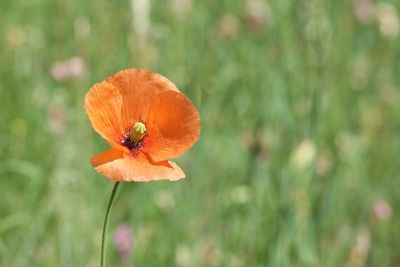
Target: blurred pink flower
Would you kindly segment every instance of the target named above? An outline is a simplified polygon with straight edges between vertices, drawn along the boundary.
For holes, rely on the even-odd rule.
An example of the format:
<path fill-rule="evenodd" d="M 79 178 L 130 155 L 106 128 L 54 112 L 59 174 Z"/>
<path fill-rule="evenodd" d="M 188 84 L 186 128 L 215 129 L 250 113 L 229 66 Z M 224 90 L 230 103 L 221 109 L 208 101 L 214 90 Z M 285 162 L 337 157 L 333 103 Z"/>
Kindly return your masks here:
<path fill-rule="evenodd" d="M 118 257 L 121 265 L 126 265 L 128 261 L 130 255 L 133 250 L 134 244 L 134 235 L 131 226 L 127 224 L 122 224 L 118 226 L 114 232 L 113 237 L 113 244 L 116 249 L 118 253 Z"/>
<path fill-rule="evenodd" d="M 261 0 L 247 0 L 246 3 L 246 13 L 247 23 L 250 30 L 256 31 L 260 31 L 270 24 L 271 20 L 271 13 L 269 5 L 265 1 Z"/>
<path fill-rule="evenodd" d="M 73 57 L 69 59 L 64 61 L 60 61 L 53 64 L 51 68 L 51 74 L 54 79 L 58 81 L 63 81 L 75 78 L 79 78 L 85 75 L 87 71 L 85 61 L 80 57 Z"/>
<path fill-rule="evenodd" d="M 385 199 L 381 198 L 377 199 L 376 199 L 372 205 L 372 213 L 375 218 L 380 221 L 384 221 L 390 219 L 390 218 L 392 214 L 392 209 L 390 205 Z"/>
<path fill-rule="evenodd" d="M 364 24 L 367 23 L 374 21 L 376 14 L 376 8 L 374 4 L 367 0 L 358 0 L 354 2 L 353 7 L 353 13 L 355 17 L 359 22 Z"/>

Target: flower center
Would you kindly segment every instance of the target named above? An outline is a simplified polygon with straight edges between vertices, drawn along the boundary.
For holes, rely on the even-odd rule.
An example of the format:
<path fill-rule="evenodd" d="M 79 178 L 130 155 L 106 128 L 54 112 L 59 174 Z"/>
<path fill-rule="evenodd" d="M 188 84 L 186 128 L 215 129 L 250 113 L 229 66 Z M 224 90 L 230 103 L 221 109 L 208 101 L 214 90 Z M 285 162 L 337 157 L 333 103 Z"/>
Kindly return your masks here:
<path fill-rule="evenodd" d="M 123 146 L 127 147 L 132 153 L 135 153 L 139 147 L 140 148 L 143 144 L 143 138 L 145 137 L 146 133 L 146 128 L 144 123 L 140 122 L 136 122 L 131 129 L 128 130 L 125 134 L 121 140 L 120 144 Z"/>

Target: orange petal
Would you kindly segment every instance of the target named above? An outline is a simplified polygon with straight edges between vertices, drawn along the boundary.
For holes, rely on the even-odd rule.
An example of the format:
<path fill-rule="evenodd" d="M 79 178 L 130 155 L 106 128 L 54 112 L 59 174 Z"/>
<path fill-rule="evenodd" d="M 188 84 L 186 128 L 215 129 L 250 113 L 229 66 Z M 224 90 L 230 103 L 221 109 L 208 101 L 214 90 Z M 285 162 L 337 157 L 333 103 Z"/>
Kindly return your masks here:
<path fill-rule="evenodd" d="M 122 137 L 125 130 L 121 121 L 121 110 L 123 101 L 120 93 L 112 84 L 103 81 L 103 82 L 94 85 L 85 96 L 85 110 L 88 115 L 92 125 L 96 132 L 97 132 L 105 139 L 112 143 L 119 143 L 121 137 Z"/>
<path fill-rule="evenodd" d="M 94 157 L 91 161 L 96 171 L 114 181 L 140 181 L 138 182 L 157 180 L 166 180 L 175 181 L 185 177 L 185 175 L 178 165 L 170 161 L 165 161 L 156 163 L 152 161 L 143 153 L 139 152 L 134 156 L 128 153 L 123 153 L 117 150 L 111 150 Z"/>
<path fill-rule="evenodd" d="M 120 150 L 115 149 L 111 149 L 111 150 L 106 151 L 93 157 L 90 161 L 93 166 L 96 167 L 115 160 L 123 158 L 123 152 Z"/>
<path fill-rule="evenodd" d="M 148 130 L 147 135 L 144 140 L 144 144 L 142 149 L 148 153 L 152 159 L 157 162 L 173 158 L 179 156 L 192 146 L 199 139 L 200 129 L 200 117 L 198 112 L 195 107 L 189 99 L 181 93 L 177 91 L 164 91 L 159 93 L 158 97 L 151 103 L 146 125 Z"/>
<path fill-rule="evenodd" d="M 167 91 L 179 91 L 174 84 L 166 78 L 161 75 L 142 69 L 127 69 L 117 73 L 106 80 L 108 82 L 114 85 L 119 91 L 123 100 L 121 112 L 122 123 L 125 128 L 130 127 L 137 121 L 145 121 L 149 108 L 150 104 L 157 96 L 160 92 Z"/>

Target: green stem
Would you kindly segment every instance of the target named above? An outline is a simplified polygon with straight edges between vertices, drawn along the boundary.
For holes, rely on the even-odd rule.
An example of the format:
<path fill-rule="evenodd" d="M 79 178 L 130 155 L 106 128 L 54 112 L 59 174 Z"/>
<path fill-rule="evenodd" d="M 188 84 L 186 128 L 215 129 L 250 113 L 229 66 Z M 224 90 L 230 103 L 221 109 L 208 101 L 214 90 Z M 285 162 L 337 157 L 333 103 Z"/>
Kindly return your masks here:
<path fill-rule="evenodd" d="M 106 244 L 106 233 L 109 219 L 111 211 L 115 198 L 118 187 L 120 183 L 121 182 L 115 182 L 109 201 L 106 213 L 104 222 L 102 235 L 101 252 L 101 267 L 105 267 L 105 259 L 106 255 L 105 250 Z"/>

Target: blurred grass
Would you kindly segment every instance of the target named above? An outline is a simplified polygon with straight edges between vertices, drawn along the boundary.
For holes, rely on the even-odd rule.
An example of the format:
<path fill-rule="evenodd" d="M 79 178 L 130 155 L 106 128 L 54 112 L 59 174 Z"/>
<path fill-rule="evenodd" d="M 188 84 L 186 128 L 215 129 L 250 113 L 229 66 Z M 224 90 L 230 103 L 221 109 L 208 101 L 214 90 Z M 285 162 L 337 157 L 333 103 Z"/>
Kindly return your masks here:
<path fill-rule="evenodd" d="M 189 152 L 177 160 L 189 178 L 176 183 L 164 182 L 125 184 L 114 209 L 110 232 L 121 223 L 129 223 L 134 229 L 135 245 L 131 266 L 400 266 L 400 181 L 399 177 L 400 125 L 400 60 L 398 35 L 385 33 L 378 18 L 363 24 L 355 15 L 356 1 L 268 1 L 255 21 L 249 12 L 248 1 L 195 1 L 186 15 L 171 8 L 171 1 L 151 1 L 150 28 L 144 37 L 132 29 L 132 13 L 129 1 L 93 1 L 5 0 L 0 3 L 3 12 L 0 18 L 0 78 L 0 152 L 0 266 L 98 266 L 102 222 L 112 183 L 94 171 L 87 160 L 108 146 L 91 128 L 83 109 L 83 96 L 92 84 L 124 68 L 135 67 L 147 68 L 169 77 L 198 106 L 202 121 L 202 138 Z M 54 63 L 76 56 L 86 61 L 87 73 L 83 77 L 62 81 L 55 80 L 50 71 Z M 381 218 L 372 209 L 378 199 L 383 199 L 392 212 Z M 399 2 L 394 1 L 378 1 L 372 5 L 379 11 L 386 4 L 399 11 Z M 118 266 L 116 251 L 109 245 L 109 266 Z M 382 11 L 377 16 L 389 16 Z"/>

